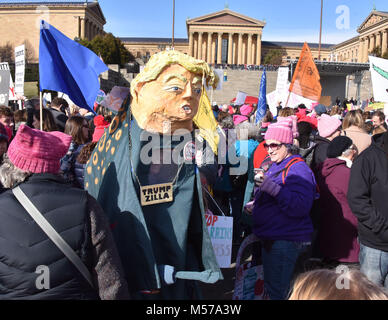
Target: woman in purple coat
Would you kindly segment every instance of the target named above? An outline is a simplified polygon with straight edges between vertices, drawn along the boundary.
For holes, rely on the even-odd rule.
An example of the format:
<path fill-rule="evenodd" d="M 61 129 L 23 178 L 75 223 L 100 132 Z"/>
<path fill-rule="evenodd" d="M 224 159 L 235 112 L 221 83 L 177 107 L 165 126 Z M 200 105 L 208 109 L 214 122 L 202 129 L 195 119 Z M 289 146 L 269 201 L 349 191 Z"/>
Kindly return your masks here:
<path fill-rule="evenodd" d="M 314 174 L 299 155 L 293 155 L 293 142 L 292 119 L 285 118 L 278 122 L 269 126 L 265 136 L 265 146 L 273 164 L 261 182 L 258 175 L 254 178 L 260 186 L 256 192 L 253 213 L 253 232 L 263 243 L 262 257 L 264 273 L 264 284 L 265 290 L 271 300 L 286 300 L 298 257 L 308 249 L 311 244 L 313 229 L 310 213 L 313 203 L 317 196 L 316 184 Z"/>
<path fill-rule="evenodd" d="M 327 153 L 327 158 L 322 165 L 319 176 L 317 179 L 321 195 L 321 223 L 318 238 L 319 245 L 322 256 L 327 263 L 334 265 L 346 263 L 359 263 L 358 257 L 360 248 L 357 239 L 358 235 L 357 228 L 357 219 L 352 212 L 348 204 L 347 197 L 352 161 L 357 154 L 357 150 L 351 139 L 345 136 L 339 136 L 332 141 L 329 145 Z"/>

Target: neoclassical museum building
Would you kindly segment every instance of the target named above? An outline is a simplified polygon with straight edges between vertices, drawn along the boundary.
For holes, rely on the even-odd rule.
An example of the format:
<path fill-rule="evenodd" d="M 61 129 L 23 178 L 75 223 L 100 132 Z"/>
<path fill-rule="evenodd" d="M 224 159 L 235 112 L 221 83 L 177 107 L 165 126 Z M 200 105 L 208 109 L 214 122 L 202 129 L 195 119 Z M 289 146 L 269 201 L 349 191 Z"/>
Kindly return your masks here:
<path fill-rule="evenodd" d="M 281 51 L 283 62 L 298 58 L 303 44 L 303 39 L 299 42 L 286 42 L 262 41 L 262 37 L 265 30 L 266 23 L 228 9 L 220 11 L 186 21 L 188 38 L 184 39 L 180 38 L 174 40 L 174 49 L 214 64 L 260 65 L 270 50 L 277 49 Z M 105 34 L 104 27 L 106 20 L 98 1 L 68 0 L 25 1 L 21 0 L 14 1 L 0 1 L 0 47 L 8 43 L 15 47 L 27 42 L 28 47 L 37 62 L 38 58 L 39 38 L 39 28 L 35 25 L 40 18 L 47 18 L 51 24 L 72 39 L 79 38 L 91 39 L 95 36 Z M 378 46 L 383 54 L 388 49 L 388 12 L 373 10 L 358 29 L 358 36 L 336 45 L 332 44 L 321 44 L 321 61 L 351 62 L 355 63 L 360 62 L 364 63 L 368 61 L 368 55 Z M 172 38 L 121 38 L 128 50 L 137 58 L 146 58 L 157 52 L 172 47 Z M 320 46 L 316 43 L 309 43 L 314 59 L 318 59 Z"/>
<path fill-rule="evenodd" d="M 174 48 L 183 52 L 204 60 L 212 64 L 247 64 L 260 65 L 263 61 L 263 57 L 272 49 L 280 49 L 285 63 L 289 60 L 298 58 L 304 42 L 282 42 L 262 41 L 262 36 L 266 23 L 243 15 L 225 8 L 221 11 L 186 21 L 188 39 L 175 39 Z M 388 50 L 387 36 L 388 32 L 388 12 L 373 10 L 357 30 L 360 35 L 336 45 L 332 44 L 321 44 L 321 61 L 364 63 L 368 62 L 368 56 L 376 47 L 380 47 L 382 54 Z M 171 39 L 155 38 L 121 38 L 128 50 L 138 57 L 149 56 L 167 47 L 171 47 Z M 314 59 L 318 59 L 319 47 L 318 43 L 309 43 Z"/>

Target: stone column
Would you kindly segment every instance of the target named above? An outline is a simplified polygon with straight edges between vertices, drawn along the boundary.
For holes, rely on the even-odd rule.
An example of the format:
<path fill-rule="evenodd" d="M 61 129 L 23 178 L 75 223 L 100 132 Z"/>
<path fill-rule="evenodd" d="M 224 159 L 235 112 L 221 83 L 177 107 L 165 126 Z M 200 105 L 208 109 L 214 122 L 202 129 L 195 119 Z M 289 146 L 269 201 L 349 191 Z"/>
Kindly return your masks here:
<path fill-rule="evenodd" d="M 365 42 L 364 49 L 363 57 L 363 61 L 365 64 L 368 60 L 369 48 L 369 37 L 366 37 L 364 38 Z"/>
<path fill-rule="evenodd" d="M 384 31 L 383 29 L 382 45 L 382 54 L 383 54 L 388 51 L 388 29 L 385 29 Z"/>
<path fill-rule="evenodd" d="M 260 65 L 261 63 L 261 34 L 257 34 L 257 44 L 256 49 L 257 47 L 256 54 L 256 65 Z"/>
<path fill-rule="evenodd" d="M 201 61 L 202 57 L 202 49 L 203 33 L 201 32 L 199 32 L 198 47 L 198 59 L 200 59 Z"/>
<path fill-rule="evenodd" d="M 85 18 L 81 18 L 81 38 L 85 39 L 86 37 L 86 20 Z"/>
<path fill-rule="evenodd" d="M 238 64 L 242 64 L 242 40 L 243 34 L 241 33 L 239 33 L 238 40 L 238 49 L 237 47 L 238 53 Z"/>
<path fill-rule="evenodd" d="M 194 51 L 193 56 L 194 58 L 198 58 L 198 36 L 196 39 L 195 34 L 195 32 L 193 36 L 194 38 Z"/>
<path fill-rule="evenodd" d="M 206 59 L 207 63 L 212 63 L 211 59 L 212 45 L 212 33 L 210 32 L 208 32 L 207 47 L 207 57 Z"/>
<path fill-rule="evenodd" d="M 214 64 L 216 63 L 216 50 L 217 50 L 216 46 L 216 42 L 214 38 L 212 36 L 212 48 L 211 59 L 211 63 Z"/>
<path fill-rule="evenodd" d="M 361 37 L 359 45 L 358 60 L 359 63 L 362 63 L 364 60 L 363 56 L 364 52 L 365 39 Z"/>
<path fill-rule="evenodd" d="M 222 64 L 222 33 L 218 33 L 218 38 L 217 55 L 217 64 Z"/>
<path fill-rule="evenodd" d="M 233 64 L 233 59 L 232 61 L 233 53 L 233 33 L 229 33 L 228 44 L 228 64 Z"/>
<path fill-rule="evenodd" d="M 233 38 L 233 64 L 237 64 L 238 62 L 238 46 L 237 48 L 238 44 L 238 40 L 233 36 L 234 40 Z"/>
<path fill-rule="evenodd" d="M 370 38 L 370 52 L 372 52 L 375 47 L 375 35 L 371 35 Z"/>
<path fill-rule="evenodd" d="M 376 35 L 376 47 L 378 47 L 379 45 L 380 49 L 382 48 L 381 41 L 381 34 L 379 31 Z"/>
<path fill-rule="evenodd" d="M 249 65 L 253 64 L 252 61 L 252 34 L 248 34 L 247 51 L 247 64 Z"/>
<path fill-rule="evenodd" d="M 93 36 L 93 25 L 91 21 L 89 23 L 89 33 L 88 31 L 89 35 L 89 40 L 92 40 Z"/>
<path fill-rule="evenodd" d="M 193 32 L 190 32 L 189 35 L 189 56 L 193 56 L 194 39 L 194 35 Z"/>

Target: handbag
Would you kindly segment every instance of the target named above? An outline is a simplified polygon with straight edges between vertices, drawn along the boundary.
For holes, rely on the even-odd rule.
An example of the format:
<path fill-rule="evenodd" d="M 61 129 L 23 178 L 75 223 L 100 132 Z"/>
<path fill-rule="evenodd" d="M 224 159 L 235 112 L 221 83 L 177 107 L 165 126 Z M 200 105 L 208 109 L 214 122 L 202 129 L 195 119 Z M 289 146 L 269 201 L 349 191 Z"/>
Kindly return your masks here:
<path fill-rule="evenodd" d="M 20 187 L 15 187 L 12 191 L 16 198 L 33 219 L 46 234 L 73 264 L 79 271 L 93 288 L 94 288 L 92 277 L 90 273 L 85 265 L 79 257 L 44 217 L 40 212 L 25 194 Z"/>
<path fill-rule="evenodd" d="M 236 277 L 234 289 L 233 300 L 269 300 L 268 296 L 265 291 L 264 284 L 264 275 L 263 266 L 261 262 L 261 240 L 257 238 L 254 234 L 251 234 L 245 238 L 240 247 L 237 255 L 236 264 Z M 244 253 L 248 246 L 250 246 L 255 243 L 260 243 L 260 250 L 257 252 L 252 252 L 253 260 L 241 264 L 241 260 Z"/>

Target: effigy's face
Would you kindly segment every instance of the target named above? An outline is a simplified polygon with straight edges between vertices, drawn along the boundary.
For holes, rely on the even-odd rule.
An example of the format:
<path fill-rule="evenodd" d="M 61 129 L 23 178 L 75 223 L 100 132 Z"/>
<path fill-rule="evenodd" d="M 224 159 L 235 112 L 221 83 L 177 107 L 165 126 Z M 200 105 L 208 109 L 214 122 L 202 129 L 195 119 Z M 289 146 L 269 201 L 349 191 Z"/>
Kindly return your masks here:
<path fill-rule="evenodd" d="M 137 91 L 137 103 L 134 104 L 132 111 L 140 127 L 148 131 L 152 131 L 160 133 L 166 133 L 166 122 L 168 122 L 171 129 L 174 131 L 178 129 L 186 129 L 192 131 L 192 122 L 198 111 L 202 90 L 202 78 L 198 75 L 194 74 L 178 64 L 167 66 L 156 80 L 141 84 Z"/>

